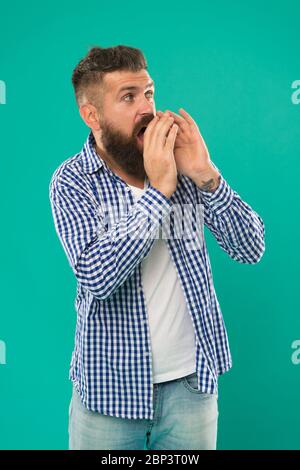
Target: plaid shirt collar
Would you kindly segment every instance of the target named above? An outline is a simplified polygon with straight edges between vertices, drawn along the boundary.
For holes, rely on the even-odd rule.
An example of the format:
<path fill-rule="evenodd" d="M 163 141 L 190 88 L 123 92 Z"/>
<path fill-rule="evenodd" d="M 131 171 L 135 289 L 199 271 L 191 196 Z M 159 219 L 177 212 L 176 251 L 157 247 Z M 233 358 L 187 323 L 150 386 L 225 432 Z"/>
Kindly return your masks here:
<path fill-rule="evenodd" d="M 97 171 L 101 168 L 106 165 L 104 161 L 97 153 L 95 149 L 95 144 L 96 144 L 94 135 L 91 130 L 84 145 L 81 152 L 82 158 L 82 167 L 84 172 L 91 174 Z"/>

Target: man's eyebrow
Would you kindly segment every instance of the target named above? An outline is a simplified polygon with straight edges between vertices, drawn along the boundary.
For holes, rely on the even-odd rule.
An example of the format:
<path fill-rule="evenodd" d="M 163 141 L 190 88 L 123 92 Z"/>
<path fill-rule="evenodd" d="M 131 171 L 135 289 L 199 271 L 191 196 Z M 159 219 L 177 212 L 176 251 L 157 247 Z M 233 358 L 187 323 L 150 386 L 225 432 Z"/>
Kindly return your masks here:
<path fill-rule="evenodd" d="M 117 94 L 118 96 L 122 91 L 133 90 L 139 90 L 140 88 L 141 87 L 127 85 L 125 86 L 120 88 Z M 153 80 L 149 82 L 148 82 L 144 89 L 146 89 L 150 87 L 154 86 L 154 82 Z"/>

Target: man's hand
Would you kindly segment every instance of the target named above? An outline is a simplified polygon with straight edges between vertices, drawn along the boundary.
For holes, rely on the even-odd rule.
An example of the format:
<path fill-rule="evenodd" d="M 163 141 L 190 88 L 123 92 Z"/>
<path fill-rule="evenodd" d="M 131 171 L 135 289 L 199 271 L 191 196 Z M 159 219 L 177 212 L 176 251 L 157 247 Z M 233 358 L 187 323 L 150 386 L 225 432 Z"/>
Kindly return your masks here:
<path fill-rule="evenodd" d="M 178 130 L 178 126 L 174 122 L 174 118 L 170 117 L 168 113 L 162 114 L 161 118 L 156 115 L 148 125 L 144 134 L 144 150 L 143 154 L 144 160 L 144 166 L 151 185 L 163 193 L 166 197 L 170 197 L 176 189 L 177 181 L 177 170 L 174 155 L 174 144 Z"/>
<path fill-rule="evenodd" d="M 180 115 L 168 110 L 165 112 L 174 118 L 174 122 L 179 126 L 174 147 L 174 155 L 177 169 L 179 173 L 189 177 L 204 191 L 213 191 L 218 187 L 220 179 L 220 175 L 211 162 L 208 150 L 197 125 L 191 116 L 182 108 L 179 108 Z M 157 114 L 160 118 L 165 114 L 157 110 Z"/>

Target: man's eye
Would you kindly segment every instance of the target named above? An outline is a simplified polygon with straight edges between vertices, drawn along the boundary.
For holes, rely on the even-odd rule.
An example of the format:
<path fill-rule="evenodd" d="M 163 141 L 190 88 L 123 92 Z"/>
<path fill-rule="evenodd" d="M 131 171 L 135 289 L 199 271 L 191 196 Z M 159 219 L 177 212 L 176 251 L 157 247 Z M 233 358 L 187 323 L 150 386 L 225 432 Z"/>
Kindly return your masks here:
<path fill-rule="evenodd" d="M 125 101 L 129 101 L 125 99 L 127 98 L 130 97 L 131 97 L 135 96 L 134 95 L 130 93 L 130 94 L 125 95 L 123 98 Z"/>
<path fill-rule="evenodd" d="M 146 94 L 149 94 L 150 92 L 150 96 L 154 96 L 152 95 L 154 94 L 152 90 L 149 90 L 149 92 L 148 90 Z"/>
<path fill-rule="evenodd" d="M 134 97 L 135 96 L 131 93 L 128 94 L 123 97 L 123 100 L 128 102 L 133 101 L 130 99 Z M 152 90 L 149 90 L 145 93 L 151 97 L 153 97 L 154 94 Z M 127 99 L 128 97 L 129 99 L 129 100 Z"/>

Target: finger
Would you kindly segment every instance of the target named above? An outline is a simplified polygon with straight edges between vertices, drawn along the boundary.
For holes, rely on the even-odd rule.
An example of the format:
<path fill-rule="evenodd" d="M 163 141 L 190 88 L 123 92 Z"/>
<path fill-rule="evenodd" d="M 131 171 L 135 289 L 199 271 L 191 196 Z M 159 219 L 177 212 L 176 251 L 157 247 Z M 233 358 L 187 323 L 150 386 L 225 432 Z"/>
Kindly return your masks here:
<path fill-rule="evenodd" d="M 151 141 L 151 137 L 153 129 L 157 123 L 159 119 L 158 115 L 157 117 L 156 115 L 150 122 L 147 126 L 145 131 L 144 134 L 144 146 L 148 145 L 148 141 Z"/>
<path fill-rule="evenodd" d="M 156 115 L 158 115 L 160 119 L 161 118 L 164 116 L 172 117 L 171 116 L 171 111 L 167 111 L 163 112 L 162 111 L 158 111 L 157 110 Z"/>
<path fill-rule="evenodd" d="M 177 123 L 179 127 L 178 132 L 178 133 L 183 132 L 189 127 L 189 125 L 187 121 L 181 116 L 173 112 L 168 110 L 167 112 L 174 118 L 175 123 Z M 160 116 L 162 114 L 160 111 L 156 113 Z"/>
<path fill-rule="evenodd" d="M 148 134 L 155 125 L 157 121 L 158 123 L 158 118 L 159 120 L 158 116 L 154 116 L 154 117 L 148 124 L 146 128 L 145 133 L 148 131 Z"/>
<path fill-rule="evenodd" d="M 184 118 L 173 112 L 173 111 L 168 110 L 164 113 L 168 113 L 171 116 L 178 119 L 178 120 L 182 122 L 186 122 Z M 156 114 L 160 117 L 161 117 L 165 114 L 160 111 L 159 112 L 158 110 Z"/>
<path fill-rule="evenodd" d="M 160 119 L 155 128 L 152 135 L 153 142 L 155 146 L 163 147 L 164 143 L 165 145 L 165 140 L 170 129 L 174 121 L 173 117 L 171 117 L 167 115 L 164 116 L 164 117 Z"/>
<path fill-rule="evenodd" d="M 149 139 L 154 146 L 159 145 L 159 140 L 164 141 L 161 137 L 162 134 L 165 139 L 167 131 L 168 130 L 170 126 L 171 125 L 167 123 L 169 119 L 172 123 L 173 121 L 173 117 L 171 120 L 169 115 L 163 112 L 161 117 L 157 116 L 157 119 L 155 125 L 151 128 L 150 132 Z"/>
<path fill-rule="evenodd" d="M 169 149 L 173 150 L 175 142 L 175 141 L 179 127 L 178 125 L 174 123 L 168 135 L 166 140 L 166 144 L 165 144 Z"/>
<path fill-rule="evenodd" d="M 183 122 L 195 123 L 195 122 L 189 113 L 182 108 L 179 108 L 179 112 L 183 115 L 181 116 L 172 111 L 168 110 L 165 111 L 165 113 L 168 113 L 175 118 L 176 117 L 180 122 L 185 123 Z M 163 114 L 165 114 L 160 111 L 157 111 L 156 113 L 160 118 Z"/>
<path fill-rule="evenodd" d="M 150 133 L 152 133 L 154 129 L 154 127 L 157 127 L 157 129 L 160 129 L 163 124 L 170 116 L 164 113 L 162 113 L 162 116 L 158 116 L 157 113 L 155 117 L 151 122 L 155 119 L 154 125 L 150 127 Z M 148 126 L 145 132 L 146 132 L 149 126 L 148 124 Z"/>
<path fill-rule="evenodd" d="M 196 125 L 195 121 L 193 119 L 188 112 L 183 109 L 184 108 L 179 108 L 179 111 L 189 124 L 193 124 Z"/>
<path fill-rule="evenodd" d="M 167 111 L 163 112 L 161 111 L 157 111 L 156 113 L 159 117 L 163 117 L 165 114 L 169 114 L 171 112 Z"/>
<path fill-rule="evenodd" d="M 154 149 L 157 144 L 157 132 L 156 128 L 159 123 L 160 122 L 160 127 L 162 124 L 160 121 L 165 122 L 165 119 L 161 119 L 156 115 L 150 122 L 147 127 L 144 133 L 144 151 L 150 151 L 152 146 Z M 156 129 L 156 134 L 155 132 Z"/>

